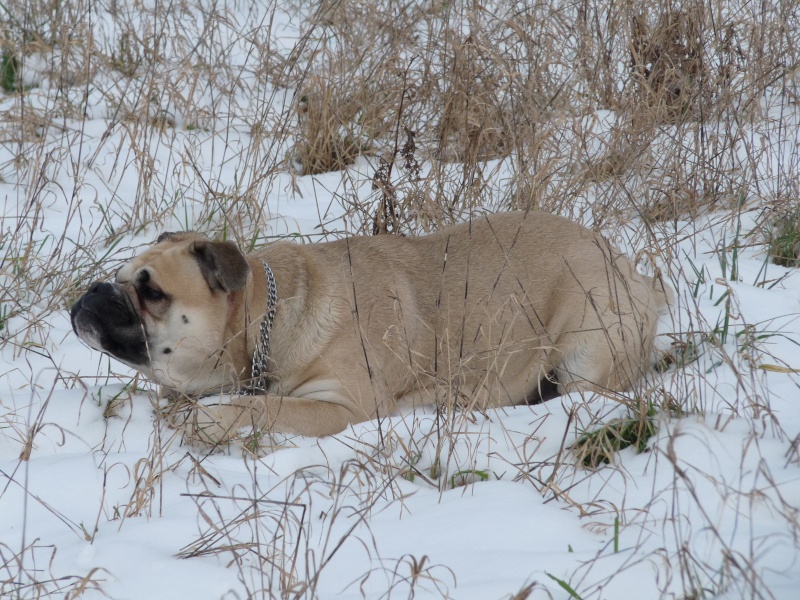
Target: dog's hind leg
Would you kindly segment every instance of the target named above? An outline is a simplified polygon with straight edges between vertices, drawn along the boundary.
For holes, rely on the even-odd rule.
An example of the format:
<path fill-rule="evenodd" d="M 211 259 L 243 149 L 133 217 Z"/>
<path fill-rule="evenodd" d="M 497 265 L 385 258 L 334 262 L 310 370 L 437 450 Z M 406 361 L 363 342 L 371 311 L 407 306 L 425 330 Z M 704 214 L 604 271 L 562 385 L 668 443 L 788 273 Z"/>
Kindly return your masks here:
<path fill-rule="evenodd" d="M 604 325 L 596 330 L 583 333 L 579 336 L 569 335 L 566 347 L 554 369 L 561 393 L 568 393 L 574 391 L 589 391 L 608 390 L 619 391 L 630 388 L 633 383 L 641 374 L 647 362 L 643 350 L 647 343 L 642 338 L 642 333 L 631 327 L 632 318 Z"/>

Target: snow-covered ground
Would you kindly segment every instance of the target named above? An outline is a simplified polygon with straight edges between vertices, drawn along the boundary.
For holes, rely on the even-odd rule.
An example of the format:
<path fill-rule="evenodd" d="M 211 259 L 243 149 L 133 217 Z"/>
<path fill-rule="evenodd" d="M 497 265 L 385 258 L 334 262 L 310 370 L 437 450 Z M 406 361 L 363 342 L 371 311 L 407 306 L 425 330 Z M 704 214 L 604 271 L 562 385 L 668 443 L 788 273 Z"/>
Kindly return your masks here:
<path fill-rule="evenodd" d="M 0 593 L 5 597 L 166 598 L 553 598 L 797 598 L 800 581 L 800 272 L 770 264 L 758 225 L 763 222 L 763 198 L 753 193 L 736 212 L 708 212 L 695 219 L 644 224 L 635 218 L 606 227 L 605 232 L 632 257 L 647 249 L 676 289 L 679 305 L 660 322 L 661 345 L 679 359 L 662 373 L 654 372 L 638 392 L 661 409 L 670 403 L 682 410 L 658 410 L 658 431 L 641 454 L 628 447 L 610 464 L 591 471 L 578 466 L 570 448 L 583 432 L 627 414 L 626 403 L 613 398 L 566 396 L 541 405 L 439 417 L 432 411 L 398 415 L 352 426 L 339 435 L 317 439 L 286 436 L 262 456 L 234 447 L 211 454 L 184 444 L 179 434 L 154 416 L 158 389 L 118 363 L 83 346 L 70 330 L 68 304 L 90 280 L 112 271 L 166 228 L 220 229 L 220 222 L 236 223 L 233 191 L 257 178 L 258 156 L 288 152 L 289 144 L 258 139 L 244 117 L 233 116 L 223 127 L 196 127 L 179 109 L 168 105 L 170 126 L 135 136 L 118 111 L 127 91 L 124 82 L 99 73 L 91 84 L 79 81 L 64 92 L 86 100 L 85 112 L 3 144 L 0 150 L 0 286 L 36 281 L 10 295 L 23 304 L 0 306 Z M 277 168 L 261 188 L 264 225 L 256 244 L 291 235 L 308 244 L 353 228 L 342 190 L 368 199 L 375 166 L 364 156 L 346 171 L 306 176 Z M 751 175 L 768 187 L 782 177 L 797 178 L 798 106 L 771 112 L 776 139 L 760 139 Z M 62 99 L 46 66 L 32 59 L 24 73 L 29 92 L 0 97 L 0 112 L 11 116 L 24 106 L 50 111 Z M 290 92 L 261 90 L 243 74 L 235 96 L 244 114 L 264 100 L 281 115 Z M 276 48 L 291 48 L 301 27 L 288 16 L 269 11 Z M 511 176 L 510 161 L 494 161 L 487 169 L 500 189 Z M 594 119 L 598 138 L 609 130 L 605 113 Z M 600 184 L 582 198 L 590 207 Z M 36 164 L 19 165 L 23 156 L 38 156 Z M 146 179 L 141 168 L 143 155 L 152 169 Z M 228 49 L 234 62 L 247 51 Z"/>

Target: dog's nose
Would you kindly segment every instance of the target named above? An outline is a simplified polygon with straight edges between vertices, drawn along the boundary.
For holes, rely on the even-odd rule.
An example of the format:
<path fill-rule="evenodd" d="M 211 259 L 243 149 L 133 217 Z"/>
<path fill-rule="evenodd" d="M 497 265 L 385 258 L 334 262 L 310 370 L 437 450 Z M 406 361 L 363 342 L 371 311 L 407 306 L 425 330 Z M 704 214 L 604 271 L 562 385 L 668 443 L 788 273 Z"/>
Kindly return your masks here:
<path fill-rule="evenodd" d="M 89 294 L 97 294 L 114 295 L 115 290 L 113 284 L 106 282 L 94 281 L 96 282 L 91 283 L 86 293 Z"/>

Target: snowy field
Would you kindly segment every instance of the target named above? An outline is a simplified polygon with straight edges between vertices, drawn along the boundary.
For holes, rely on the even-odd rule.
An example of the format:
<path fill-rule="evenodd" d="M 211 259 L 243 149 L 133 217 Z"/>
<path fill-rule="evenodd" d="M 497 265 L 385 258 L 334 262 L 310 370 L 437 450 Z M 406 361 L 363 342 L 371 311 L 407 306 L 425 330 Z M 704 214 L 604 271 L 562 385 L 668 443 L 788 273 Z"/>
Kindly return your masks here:
<path fill-rule="evenodd" d="M 389 134 L 372 131 L 353 162 L 337 170 L 308 174 L 306 148 L 297 142 L 316 113 L 292 76 L 298 63 L 312 82 L 315 51 L 347 46 L 332 3 L 234 3 L 226 8 L 152 2 L 80 2 L 57 13 L 49 2 L 11 3 L 0 10 L 6 32 L 39 30 L 52 34 L 50 42 L 19 41 L 12 85 L 0 97 L 0 594 L 8 598 L 212 599 L 285 598 L 624 599 L 797 598 L 800 587 L 800 270 L 770 261 L 769 232 L 779 205 L 799 212 L 800 118 L 795 71 L 778 72 L 734 114 L 745 116 L 693 128 L 667 120 L 654 129 L 642 163 L 610 178 L 590 177 L 579 187 L 567 165 L 539 182 L 564 214 L 600 229 L 650 274 L 658 267 L 676 291 L 677 305 L 659 323 L 659 347 L 669 358 L 626 395 L 567 395 L 540 405 L 476 413 L 422 411 L 359 424 L 328 438 L 283 437 L 259 450 L 235 445 L 214 453 L 188 445 L 160 419 L 158 389 L 121 364 L 82 345 L 70 328 L 68 308 L 89 282 L 107 275 L 166 230 L 193 229 L 236 240 L 244 250 L 285 237 L 310 244 L 368 230 L 382 197 L 373 180 L 387 148 L 396 150 L 395 121 L 423 130 L 435 118 L 412 106 L 391 111 Z M 620 111 L 587 103 L 585 110 L 540 115 L 557 134 L 548 148 L 555 166 L 600 159 L 615 142 Z M 481 175 L 469 184 L 481 194 L 449 211 L 450 220 L 511 208 L 511 190 L 521 188 L 518 151 L 468 158 Z M 674 177 L 688 166 L 666 156 L 684 157 L 707 176 L 720 175 L 720 196 L 664 219 L 630 207 L 649 190 L 697 185 Z M 573 446 L 586 433 L 636 419 L 657 425 L 641 452 L 632 446 L 613 453 L 611 463 L 584 468 Z M 440 194 L 463 194 L 461 161 L 423 153 L 423 135 L 417 138 L 422 179 Z M 406 232 L 421 232 L 447 221 L 417 217 Z M 558 90 L 570 77 L 566 61 L 550 70 Z M 400 165 L 393 173 L 399 194 L 414 186 Z M 732 6 L 721 14 L 738 28 L 749 16 Z M 465 6 L 450 15 L 478 27 Z M 632 194 L 627 211 L 611 200 Z M 396 6 L 385 10 L 399 21 L 407 15 Z M 573 3 L 549 3 L 573 11 Z"/>

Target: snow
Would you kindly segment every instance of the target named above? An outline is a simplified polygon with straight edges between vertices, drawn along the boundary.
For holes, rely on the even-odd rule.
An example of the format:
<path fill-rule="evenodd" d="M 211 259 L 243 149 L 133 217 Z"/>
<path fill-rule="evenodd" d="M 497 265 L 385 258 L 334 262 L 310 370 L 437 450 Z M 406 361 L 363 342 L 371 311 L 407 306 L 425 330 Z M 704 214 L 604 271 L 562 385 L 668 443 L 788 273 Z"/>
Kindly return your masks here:
<path fill-rule="evenodd" d="M 669 348 L 674 339 L 693 341 L 696 359 L 651 375 L 648 384 L 679 400 L 685 414 L 659 413 L 659 431 L 640 455 L 631 448 L 618 452 L 615 463 L 592 470 L 579 468 L 567 449 L 584 431 L 625 415 L 624 405 L 610 398 L 562 397 L 542 405 L 451 416 L 446 424 L 429 410 L 353 425 L 339 435 L 317 439 L 279 435 L 267 453 L 254 455 L 237 446 L 213 453 L 183 444 L 180 435 L 155 416 L 158 390 L 126 367 L 83 346 L 71 331 L 66 303 L 54 308 L 53 291 L 105 276 L 164 230 L 217 227 L 227 208 L 214 194 L 230 194 L 260 177 L 248 152 L 287 154 L 289 143 L 256 141 L 244 119 L 232 115 L 224 134 L 199 126 L 178 106 L 166 106 L 175 126 L 153 132 L 140 149 L 117 112 L 122 100 L 133 106 L 123 79 L 112 81 L 99 74 L 85 95 L 86 115 L 38 131 L 50 160 L 41 165 L 40 207 L 27 203 L 34 190 L 15 165 L 19 145 L 6 143 L 0 149 L 0 212 L 4 237 L 18 225 L 30 233 L 29 288 L 19 290 L 25 309 L 5 321 L 0 367 L 0 592 L 22 598 L 71 593 L 87 598 L 131 599 L 288 597 L 509 599 L 530 585 L 531 598 L 568 598 L 560 579 L 583 598 L 682 598 L 691 592 L 728 599 L 751 597 L 796 598 L 800 583 L 800 409 L 800 273 L 767 262 L 762 244 L 741 244 L 731 279 L 732 258 L 724 248 L 737 236 L 736 225 L 724 211 L 664 224 L 655 234 L 674 259 L 661 267 L 676 288 L 679 306 L 661 321 L 659 346 Z M 261 205 L 266 224 L 256 244 L 288 236 L 310 244 L 354 230 L 340 197 L 348 185 L 361 197 L 369 196 L 373 165 L 363 157 L 347 171 L 305 177 L 284 169 L 264 183 Z M 799 113 L 796 106 L 774 118 L 792 133 L 781 139 L 756 141 L 760 154 L 749 176 L 766 188 L 784 175 L 783 161 L 795 151 Z M 228 98 L 250 118 L 259 102 L 274 102 L 276 114 L 288 110 L 289 92 L 258 89 L 239 38 L 228 49 L 232 63 L 243 66 L 238 91 Z M 53 57 L 34 56 L 24 73 L 29 110 L 50 112 L 57 89 L 48 83 Z M 640 221 L 607 228 L 606 234 L 632 256 L 644 249 Z M 290 50 L 300 31 L 296 22 L 277 11 L 275 44 Z M 599 153 L 615 117 L 599 112 L 584 120 Z M 755 231 L 762 209 L 755 195 L 742 206 L 740 239 Z M 500 186 L 509 179 L 510 166 L 498 160 L 488 168 Z M 162 210 L 158 220 L 129 224 L 148 205 Z M 15 111 L 21 99 L 0 97 L 0 112 Z M 219 100 L 199 93 L 195 105 L 211 110 Z M 66 91 L 79 99 L 85 82 Z M 12 281 L 3 259 L 0 281 Z M 2 257 L 14 251 L 0 242 Z M 591 211 L 578 215 L 591 225 Z"/>

